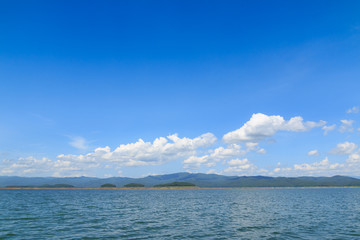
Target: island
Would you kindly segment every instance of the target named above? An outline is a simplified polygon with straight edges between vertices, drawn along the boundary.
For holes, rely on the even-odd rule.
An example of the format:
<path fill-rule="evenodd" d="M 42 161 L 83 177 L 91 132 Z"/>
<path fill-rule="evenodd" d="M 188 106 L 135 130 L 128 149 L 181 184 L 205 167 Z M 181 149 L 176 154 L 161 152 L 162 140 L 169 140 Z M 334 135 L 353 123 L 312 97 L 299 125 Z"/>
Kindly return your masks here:
<path fill-rule="evenodd" d="M 123 186 L 125 188 L 143 188 L 146 186 L 144 184 L 134 183 L 130 183 Z"/>
<path fill-rule="evenodd" d="M 69 184 L 52 184 L 54 185 L 47 184 L 43 184 L 45 185 L 41 185 L 40 188 L 74 188 L 74 186 Z"/>
<path fill-rule="evenodd" d="M 177 181 L 169 183 L 162 184 L 158 184 L 153 186 L 155 188 L 198 188 L 195 184 L 187 182 L 175 182 Z"/>
<path fill-rule="evenodd" d="M 116 188 L 116 185 L 108 183 L 104 184 L 103 184 L 99 187 L 102 188 Z"/>

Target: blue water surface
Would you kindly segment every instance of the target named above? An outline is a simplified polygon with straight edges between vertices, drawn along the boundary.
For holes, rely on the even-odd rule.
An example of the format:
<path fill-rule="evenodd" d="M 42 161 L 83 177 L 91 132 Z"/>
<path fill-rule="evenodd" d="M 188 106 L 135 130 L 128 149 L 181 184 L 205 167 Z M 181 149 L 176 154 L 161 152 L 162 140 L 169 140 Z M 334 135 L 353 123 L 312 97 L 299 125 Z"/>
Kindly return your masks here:
<path fill-rule="evenodd" d="M 0 239 L 360 239 L 360 188 L 327 188 L 325 189 L 159 189 L 131 189 L 127 190 L 93 189 L 46 189 L 0 190 Z"/>

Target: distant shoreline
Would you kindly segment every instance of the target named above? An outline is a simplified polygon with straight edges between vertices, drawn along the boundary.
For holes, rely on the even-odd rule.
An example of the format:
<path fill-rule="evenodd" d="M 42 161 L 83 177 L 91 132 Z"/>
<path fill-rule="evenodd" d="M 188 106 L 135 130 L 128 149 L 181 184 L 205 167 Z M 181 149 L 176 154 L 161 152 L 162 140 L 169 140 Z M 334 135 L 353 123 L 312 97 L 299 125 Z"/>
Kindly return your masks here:
<path fill-rule="evenodd" d="M 360 186 L 311 186 L 309 187 L 162 187 L 156 188 L 152 187 L 136 188 L 126 188 L 122 187 L 116 188 L 81 188 L 77 187 L 71 188 L 51 188 L 31 187 L 27 188 L 21 187 L 18 188 L 14 187 L 0 187 L 0 190 L 28 190 L 26 189 L 35 190 L 88 190 L 140 190 L 144 190 L 151 189 L 149 190 L 164 189 L 175 189 L 173 190 L 180 189 L 316 189 L 337 188 L 360 188 Z"/>
<path fill-rule="evenodd" d="M 351 177 L 337 175 L 330 177 L 314 177 L 310 176 L 296 177 L 280 177 L 258 176 L 229 176 L 213 174 L 193 173 L 181 172 L 178 173 L 150 176 L 139 178 L 128 178 L 120 177 L 104 178 L 74 177 L 62 178 L 32 177 L 0 176 L 0 188 L 11 189 L 9 188 L 20 189 L 96 189 L 102 188 L 119 189 L 149 189 L 185 189 L 197 187 L 201 189 L 259 189 L 264 188 L 268 189 L 283 188 L 335 188 L 360 187 L 360 179 Z"/>

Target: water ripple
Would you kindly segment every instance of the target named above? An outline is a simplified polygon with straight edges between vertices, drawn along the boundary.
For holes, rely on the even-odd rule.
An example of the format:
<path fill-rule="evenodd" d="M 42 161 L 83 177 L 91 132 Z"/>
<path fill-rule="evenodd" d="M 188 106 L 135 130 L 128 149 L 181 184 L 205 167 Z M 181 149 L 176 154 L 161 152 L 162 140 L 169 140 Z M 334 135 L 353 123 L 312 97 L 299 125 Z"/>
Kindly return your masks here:
<path fill-rule="evenodd" d="M 0 239 L 360 239 L 360 189 L 337 189 L 198 189 L 176 190 L 31 190 L 0 190 Z"/>

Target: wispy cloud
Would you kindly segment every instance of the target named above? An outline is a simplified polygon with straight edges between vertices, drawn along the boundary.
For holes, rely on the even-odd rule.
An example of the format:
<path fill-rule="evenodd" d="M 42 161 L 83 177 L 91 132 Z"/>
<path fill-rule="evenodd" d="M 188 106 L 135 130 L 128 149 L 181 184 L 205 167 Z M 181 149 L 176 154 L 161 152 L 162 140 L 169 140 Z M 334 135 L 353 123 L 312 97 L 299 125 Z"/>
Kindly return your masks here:
<path fill-rule="evenodd" d="M 343 133 L 348 132 L 353 132 L 353 128 L 352 126 L 354 122 L 353 120 L 340 120 L 342 124 L 339 128 L 339 132 Z"/>
<path fill-rule="evenodd" d="M 354 114 L 359 113 L 360 110 L 358 106 L 355 106 L 351 108 L 346 111 L 346 113 L 350 114 L 351 113 L 356 113 Z"/>
<path fill-rule="evenodd" d="M 331 154 L 344 155 L 348 155 L 352 153 L 358 148 L 357 144 L 356 144 L 352 142 L 343 142 L 345 143 L 341 143 L 337 144 L 336 148 L 333 148 L 330 152 Z"/>
<path fill-rule="evenodd" d="M 327 126 L 323 126 L 322 128 L 324 131 L 324 132 L 325 137 L 328 133 L 328 132 L 332 131 L 336 128 L 336 124 L 332 124 L 334 125 Z"/>
<path fill-rule="evenodd" d="M 81 150 L 85 150 L 89 149 L 88 141 L 83 137 L 77 136 L 75 137 L 71 137 L 70 136 L 71 140 L 69 143 L 71 146 L 77 149 Z"/>
<path fill-rule="evenodd" d="M 313 150 L 309 151 L 307 155 L 310 156 L 319 156 L 320 155 L 318 151 L 319 150 Z"/>

